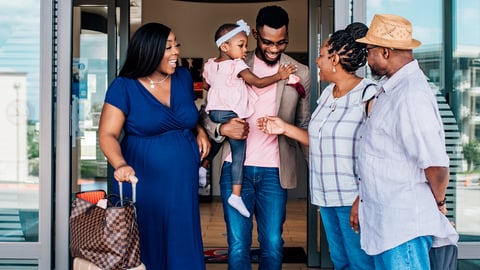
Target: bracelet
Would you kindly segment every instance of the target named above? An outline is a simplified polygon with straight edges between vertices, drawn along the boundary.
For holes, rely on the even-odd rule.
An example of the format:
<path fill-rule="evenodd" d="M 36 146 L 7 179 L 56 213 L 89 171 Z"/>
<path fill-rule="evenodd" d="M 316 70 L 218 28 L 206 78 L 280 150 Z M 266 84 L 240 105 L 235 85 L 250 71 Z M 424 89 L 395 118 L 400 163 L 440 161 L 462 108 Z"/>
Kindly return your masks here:
<path fill-rule="evenodd" d="M 440 207 L 444 206 L 446 203 L 446 197 L 441 201 L 437 202 L 437 206 Z"/>
<path fill-rule="evenodd" d="M 122 167 L 128 166 L 128 164 L 124 163 L 126 164 L 123 164 L 115 168 L 115 170 L 117 170 Z"/>

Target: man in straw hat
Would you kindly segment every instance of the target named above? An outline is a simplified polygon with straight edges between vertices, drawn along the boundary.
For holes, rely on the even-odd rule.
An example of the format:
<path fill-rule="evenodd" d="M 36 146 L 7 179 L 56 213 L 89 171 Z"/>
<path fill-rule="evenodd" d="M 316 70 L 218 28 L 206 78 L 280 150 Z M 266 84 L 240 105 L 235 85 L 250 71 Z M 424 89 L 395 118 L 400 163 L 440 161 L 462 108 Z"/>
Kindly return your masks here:
<path fill-rule="evenodd" d="M 445 215 L 447 211 L 445 202 L 446 190 L 449 180 L 449 158 L 446 153 L 444 133 L 436 99 L 412 53 L 412 49 L 420 46 L 421 42 L 412 38 L 412 24 L 406 19 L 396 15 L 376 14 L 365 37 L 356 41 L 367 44 L 367 58 L 372 74 L 382 78 L 379 83 L 379 90 L 375 96 L 374 102 L 366 121 L 358 155 L 360 190 L 359 216 L 362 248 L 370 255 L 374 255 L 375 269 L 430 269 L 429 250 L 434 247 L 456 244 L 458 235 Z"/>

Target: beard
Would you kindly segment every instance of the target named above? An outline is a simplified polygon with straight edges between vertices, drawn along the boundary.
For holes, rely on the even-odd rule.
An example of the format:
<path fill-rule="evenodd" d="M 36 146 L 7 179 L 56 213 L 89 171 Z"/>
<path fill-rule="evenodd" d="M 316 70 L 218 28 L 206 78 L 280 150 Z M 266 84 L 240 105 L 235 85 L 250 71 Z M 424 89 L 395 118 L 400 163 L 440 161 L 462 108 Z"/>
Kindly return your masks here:
<path fill-rule="evenodd" d="M 279 53 L 277 57 L 273 60 L 270 60 L 266 58 L 265 52 L 258 47 L 256 49 L 256 55 L 269 66 L 273 66 L 277 64 L 278 63 L 280 59 L 281 53 Z M 283 51 L 282 52 L 283 54 Z"/>

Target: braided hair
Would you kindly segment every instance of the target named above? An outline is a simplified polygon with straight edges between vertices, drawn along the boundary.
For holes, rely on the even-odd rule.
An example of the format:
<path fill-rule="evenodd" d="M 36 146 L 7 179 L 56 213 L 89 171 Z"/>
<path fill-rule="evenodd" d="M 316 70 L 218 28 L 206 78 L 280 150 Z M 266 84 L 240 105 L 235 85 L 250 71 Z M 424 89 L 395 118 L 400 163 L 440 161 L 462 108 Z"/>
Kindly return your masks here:
<path fill-rule="evenodd" d="M 366 64 L 367 61 L 366 44 L 356 42 L 356 40 L 365 36 L 369 28 L 363 23 L 356 22 L 349 25 L 343 30 L 339 30 L 332 34 L 328 42 L 328 44 L 330 47 L 328 51 L 329 54 L 337 53 L 341 59 L 339 61 L 343 68 L 348 72 L 354 72 Z"/>

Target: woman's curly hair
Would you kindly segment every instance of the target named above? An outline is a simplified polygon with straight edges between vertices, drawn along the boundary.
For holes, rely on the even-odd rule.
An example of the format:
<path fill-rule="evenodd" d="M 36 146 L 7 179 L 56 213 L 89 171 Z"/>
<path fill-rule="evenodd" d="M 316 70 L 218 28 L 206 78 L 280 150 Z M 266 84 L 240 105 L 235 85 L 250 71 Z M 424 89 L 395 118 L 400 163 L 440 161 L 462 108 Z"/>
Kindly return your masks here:
<path fill-rule="evenodd" d="M 361 43 L 356 42 L 356 40 L 365 36 L 369 28 L 363 23 L 356 22 L 349 25 L 343 30 L 339 30 L 332 34 L 328 42 L 327 43 L 330 47 L 328 51 L 330 55 L 331 54 L 335 53 L 339 55 L 340 59 L 340 63 L 344 69 L 348 72 L 354 72 L 366 64 L 367 58 L 366 45 Z"/>

